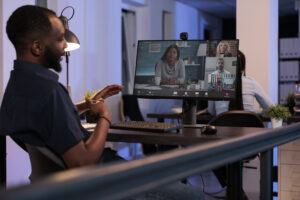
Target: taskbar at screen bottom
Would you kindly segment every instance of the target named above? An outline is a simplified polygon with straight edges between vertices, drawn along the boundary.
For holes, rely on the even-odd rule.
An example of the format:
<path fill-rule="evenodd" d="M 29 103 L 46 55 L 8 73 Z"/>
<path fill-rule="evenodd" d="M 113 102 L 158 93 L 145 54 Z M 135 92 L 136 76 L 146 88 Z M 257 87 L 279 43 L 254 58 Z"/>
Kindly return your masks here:
<path fill-rule="evenodd" d="M 198 90 L 155 90 L 139 89 L 135 89 L 134 91 L 134 95 L 143 97 L 156 98 L 154 97 L 171 98 L 197 98 L 218 99 L 225 99 L 223 100 L 235 98 L 235 91 L 233 90 L 217 90 L 219 91 L 213 90 L 208 91 Z"/>

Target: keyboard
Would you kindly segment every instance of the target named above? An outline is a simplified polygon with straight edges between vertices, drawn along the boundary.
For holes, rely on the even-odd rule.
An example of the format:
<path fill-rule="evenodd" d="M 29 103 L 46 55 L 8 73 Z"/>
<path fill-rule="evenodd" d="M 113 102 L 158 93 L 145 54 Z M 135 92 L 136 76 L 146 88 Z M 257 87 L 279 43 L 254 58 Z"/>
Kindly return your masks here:
<path fill-rule="evenodd" d="M 115 129 L 135 130 L 147 131 L 158 132 L 169 132 L 174 130 L 178 130 L 184 127 L 183 126 L 183 125 L 178 124 L 166 123 L 158 122 L 140 121 L 120 121 L 122 122 L 118 122 L 111 125 L 110 128 Z"/>

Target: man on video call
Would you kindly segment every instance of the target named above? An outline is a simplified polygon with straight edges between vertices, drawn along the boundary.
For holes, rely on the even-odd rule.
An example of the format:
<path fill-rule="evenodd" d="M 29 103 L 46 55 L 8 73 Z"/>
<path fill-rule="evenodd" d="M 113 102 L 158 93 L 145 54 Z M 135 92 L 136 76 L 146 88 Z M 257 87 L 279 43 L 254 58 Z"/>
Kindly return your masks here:
<path fill-rule="evenodd" d="M 224 59 L 222 58 L 218 58 L 217 63 L 217 70 L 211 73 L 211 74 L 216 75 L 230 74 L 230 72 L 224 69 Z"/>
<path fill-rule="evenodd" d="M 92 97 L 74 106 L 65 88 L 58 81 L 58 75 L 49 69 L 61 72 L 60 62 L 67 46 L 64 36 L 64 28 L 60 20 L 53 11 L 42 7 L 27 5 L 19 8 L 13 12 L 7 23 L 6 29 L 8 37 L 15 47 L 17 57 L 8 83 L 5 92 L 0 110 L 0 132 L 9 135 L 15 140 L 19 142 L 30 144 L 34 146 L 46 146 L 61 156 L 68 168 L 72 168 L 90 165 L 108 161 L 123 160 L 122 158 L 116 155 L 115 151 L 108 149 L 104 149 L 107 134 L 111 121 L 111 116 L 107 106 L 104 103 L 104 99 L 120 92 L 124 87 L 117 85 L 110 85 L 99 91 Z M 154 191 L 151 191 L 150 196 L 146 194 L 142 194 L 136 199 L 161 199 L 170 200 L 175 198 L 188 200 L 199 199 L 203 199 L 203 193 L 197 189 L 180 183 L 176 185 L 167 185 Z M 94 114 L 98 116 L 98 121 L 93 134 L 89 135 L 87 131 L 81 126 L 78 114 L 82 113 L 91 110 Z"/>
<path fill-rule="evenodd" d="M 60 62 L 67 46 L 64 36 L 65 31 L 62 23 L 53 11 L 41 7 L 28 5 L 19 8 L 8 18 L 6 29 L 8 37 L 14 46 L 16 51 L 16 59 L 4 95 L 0 111 L 0 131 L 9 135 L 15 140 L 24 143 L 30 144 L 34 146 L 46 146 L 62 157 L 68 168 L 90 165 L 108 160 L 117 160 L 122 159 L 116 155 L 114 151 L 104 148 L 106 137 L 111 121 L 111 116 L 108 108 L 104 103 L 104 99 L 108 97 L 119 93 L 124 87 L 117 85 L 111 85 L 98 92 L 91 98 L 79 103 L 74 106 L 64 86 L 58 82 L 58 75 L 50 69 L 60 72 L 61 68 Z M 90 135 L 80 124 L 79 114 L 90 110 L 99 117 L 94 133 Z"/>

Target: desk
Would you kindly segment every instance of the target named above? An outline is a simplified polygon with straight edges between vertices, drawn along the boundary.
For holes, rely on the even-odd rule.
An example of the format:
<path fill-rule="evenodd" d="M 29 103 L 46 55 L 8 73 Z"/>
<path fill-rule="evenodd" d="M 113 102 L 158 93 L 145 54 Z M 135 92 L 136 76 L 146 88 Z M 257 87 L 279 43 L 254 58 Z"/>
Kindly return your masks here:
<path fill-rule="evenodd" d="M 136 131 L 123 130 L 117 129 L 109 129 L 109 132 L 107 136 L 107 141 L 116 142 L 141 143 L 153 144 L 176 145 L 180 145 L 185 146 L 198 144 L 212 142 L 218 140 L 223 140 L 228 139 L 237 138 L 251 134 L 266 128 L 259 128 L 237 127 L 224 127 L 219 126 L 217 129 L 217 134 L 213 135 L 205 135 L 201 134 L 199 128 L 184 128 L 177 132 L 164 133 Z"/>
<path fill-rule="evenodd" d="M 158 122 L 164 122 L 164 119 L 182 119 L 182 113 L 173 113 L 169 112 L 171 113 L 151 113 L 147 114 L 147 117 L 150 118 L 156 118 Z M 197 115 L 197 121 L 200 121 L 204 123 L 208 123 L 214 116 L 207 114 L 199 114 L 201 115 Z M 288 118 L 287 123 L 291 123 L 300 122 L 300 115 L 292 115 L 292 116 Z M 262 117 L 264 116 L 259 115 L 263 122 L 269 122 L 270 120 L 270 118 Z"/>
<path fill-rule="evenodd" d="M 211 142 L 222 141 L 226 142 L 227 140 L 238 139 L 249 136 L 250 135 L 266 129 L 267 128 L 258 128 L 236 127 L 217 127 L 218 131 L 216 135 L 205 135 L 201 134 L 199 129 L 195 128 L 184 128 L 178 132 L 164 133 L 145 132 L 139 131 L 131 131 L 114 129 L 110 129 L 107 137 L 107 141 L 118 142 L 141 143 L 155 144 L 174 145 L 190 146 L 191 145 L 213 143 Z M 241 174 L 240 161 L 235 160 L 234 164 L 229 161 L 226 163 L 220 163 L 220 166 L 229 163 L 228 182 L 228 187 L 227 192 L 230 200 L 240 199 L 242 192 L 242 183 Z M 270 179 L 263 176 L 269 177 L 271 173 L 267 171 L 271 161 L 272 155 L 267 151 L 266 153 L 262 153 L 262 158 L 261 164 L 264 168 L 265 172 L 261 174 L 261 179 L 268 182 L 262 182 L 261 186 L 261 190 L 262 196 L 268 197 L 266 199 L 271 199 L 271 195 L 272 193 L 271 188 L 272 188 Z M 252 155 L 250 151 L 249 154 L 244 156 L 245 157 Z"/>

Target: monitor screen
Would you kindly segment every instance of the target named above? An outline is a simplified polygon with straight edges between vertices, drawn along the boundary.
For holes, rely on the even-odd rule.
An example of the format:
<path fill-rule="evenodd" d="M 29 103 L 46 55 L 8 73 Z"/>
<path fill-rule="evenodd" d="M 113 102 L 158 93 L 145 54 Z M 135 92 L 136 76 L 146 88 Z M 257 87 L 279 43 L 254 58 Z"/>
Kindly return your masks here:
<path fill-rule="evenodd" d="M 135 77 L 134 88 L 134 94 L 139 97 L 154 98 L 201 98 L 208 99 L 223 100 L 235 98 L 235 80 L 237 68 L 237 62 L 238 40 L 171 40 L 155 40 L 147 41 L 143 40 L 138 42 L 137 53 Z"/>

